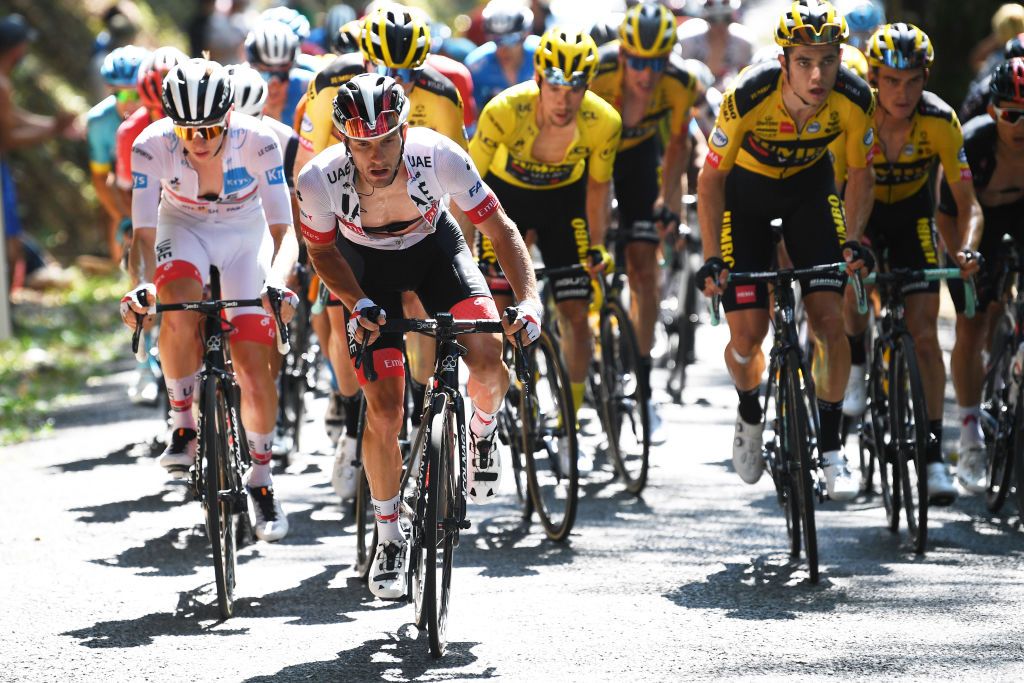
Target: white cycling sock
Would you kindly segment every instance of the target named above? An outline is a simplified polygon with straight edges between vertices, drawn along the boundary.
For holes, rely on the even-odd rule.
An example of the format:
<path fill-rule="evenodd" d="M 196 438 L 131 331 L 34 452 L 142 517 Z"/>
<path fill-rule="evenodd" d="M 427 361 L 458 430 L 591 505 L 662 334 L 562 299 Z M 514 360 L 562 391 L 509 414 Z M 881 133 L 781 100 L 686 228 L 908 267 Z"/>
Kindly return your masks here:
<path fill-rule="evenodd" d="M 470 423 L 470 430 L 472 434 L 478 438 L 487 438 L 496 431 L 497 423 L 495 417 L 496 413 L 487 413 L 476 407 Z"/>
<path fill-rule="evenodd" d="M 961 424 L 961 429 L 960 440 L 963 445 L 976 445 L 982 442 L 984 438 L 980 423 L 980 406 L 959 406 L 959 413 Z"/>
<path fill-rule="evenodd" d="M 196 430 L 196 423 L 192 411 L 193 397 L 196 381 L 196 373 L 191 373 L 180 379 L 165 378 L 170 407 L 170 415 L 172 423 L 172 429 L 182 428 Z"/>
<path fill-rule="evenodd" d="M 400 496 L 396 496 L 386 501 L 381 501 L 371 498 L 375 513 L 376 524 L 378 532 L 378 542 L 399 541 L 404 539 L 399 523 Z"/>
<path fill-rule="evenodd" d="M 247 431 L 246 435 L 249 449 L 253 464 L 248 477 L 247 484 L 252 488 L 272 486 L 271 464 L 272 460 L 271 446 L 273 437 L 273 433 L 259 433 Z"/>

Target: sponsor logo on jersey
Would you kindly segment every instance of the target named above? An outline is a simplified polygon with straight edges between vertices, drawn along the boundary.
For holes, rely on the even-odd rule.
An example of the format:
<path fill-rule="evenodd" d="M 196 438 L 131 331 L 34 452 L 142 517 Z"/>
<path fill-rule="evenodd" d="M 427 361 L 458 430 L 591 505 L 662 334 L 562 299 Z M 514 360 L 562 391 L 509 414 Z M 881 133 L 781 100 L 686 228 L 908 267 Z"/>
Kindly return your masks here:
<path fill-rule="evenodd" d="M 284 183 L 285 181 L 283 166 L 278 166 L 265 172 L 268 185 L 275 185 Z"/>
<path fill-rule="evenodd" d="M 132 172 L 133 182 L 132 189 L 143 189 L 148 187 L 148 176 L 144 174 L 137 172 Z"/>
<path fill-rule="evenodd" d="M 469 196 L 472 197 L 476 195 L 482 188 L 482 181 L 477 181 L 469 190 Z"/>
<path fill-rule="evenodd" d="M 906 156 L 911 156 L 914 154 L 915 148 L 913 144 L 908 144 L 903 148 L 902 154 Z"/>
<path fill-rule="evenodd" d="M 795 127 L 793 123 L 786 121 L 781 121 L 779 124 L 779 133 L 795 133 Z"/>
<path fill-rule="evenodd" d="M 414 169 L 417 168 L 432 168 L 432 160 L 430 157 L 412 156 L 406 156 L 409 167 Z"/>
<path fill-rule="evenodd" d="M 807 127 L 807 133 L 812 134 L 818 133 L 821 129 L 820 123 L 816 121 L 812 121 Z"/>
<path fill-rule="evenodd" d="M 706 163 L 710 164 L 714 168 L 718 168 L 720 164 L 722 159 L 720 155 L 713 151 L 709 150 L 706 159 Z"/>
<path fill-rule="evenodd" d="M 866 146 L 870 146 L 874 141 L 874 132 L 873 128 L 869 128 L 865 134 L 863 140 L 863 144 Z"/>
<path fill-rule="evenodd" d="M 729 140 L 728 136 L 720 128 L 716 127 L 712 133 L 711 140 L 712 144 L 718 147 L 724 147 L 728 144 Z"/>
<path fill-rule="evenodd" d="M 756 285 L 750 284 L 745 285 L 739 285 L 735 287 L 736 304 L 750 304 L 756 302 Z"/>
<path fill-rule="evenodd" d="M 143 158 L 151 161 L 153 160 L 153 156 L 141 147 L 133 147 L 132 151 L 133 155 L 136 155 Z"/>
<path fill-rule="evenodd" d="M 277 144 L 270 144 L 265 147 L 258 152 L 258 157 L 261 157 L 268 153 L 278 146 Z"/>
<path fill-rule="evenodd" d="M 553 165 L 525 160 L 514 159 L 510 156 L 507 160 L 505 170 L 510 176 L 527 185 L 542 186 L 554 185 L 565 181 L 571 176 L 576 164 Z"/>
<path fill-rule="evenodd" d="M 247 169 L 243 167 L 236 167 L 227 169 L 224 175 L 224 190 L 229 194 L 241 190 L 254 182 L 254 178 L 249 173 Z"/>
<path fill-rule="evenodd" d="M 960 149 L 959 149 L 957 157 L 960 162 L 965 164 L 969 162 L 968 161 L 965 149 L 962 145 Z"/>
<path fill-rule="evenodd" d="M 300 123 L 300 131 L 306 133 L 312 132 L 314 127 L 313 123 L 309 116 L 304 114 L 302 119 Z"/>

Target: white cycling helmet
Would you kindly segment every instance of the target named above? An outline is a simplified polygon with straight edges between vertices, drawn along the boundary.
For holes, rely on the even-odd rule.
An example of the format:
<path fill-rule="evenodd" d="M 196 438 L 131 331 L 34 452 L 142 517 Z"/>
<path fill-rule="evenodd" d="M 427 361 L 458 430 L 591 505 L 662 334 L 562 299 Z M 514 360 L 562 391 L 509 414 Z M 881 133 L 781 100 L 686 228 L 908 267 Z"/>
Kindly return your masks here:
<path fill-rule="evenodd" d="M 260 21 L 276 21 L 285 24 L 301 42 L 308 39 L 311 29 L 309 20 L 298 11 L 292 8 L 284 6 L 280 6 L 264 10 L 259 16 Z"/>
<path fill-rule="evenodd" d="M 226 67 L 230 74 L 234 93 L 234 110 L 255 117 L 261 117 L 268 95 L 267 84 L 258 71 L 249 66 L 240 64 Z"/>
<path fill-rule="evenodd" d="M 257 25 L 248 35 L 245 42 L 246 57 L 249 63 L 270 67 L 287 68 L 293 65 L 299 52 L 300 42 L 298 38 L 287 25 L 279 21 L 264 21 Z"/>
<path fill-rule="evenodd" d="M 180 64 L 173 68 L 163 79 L 163 104 L 165 113 L 178 126 L 195 127 L 216 124 L 224 120 L 233 103 L 233 90 L 231 77 L 226 68 L 214 61 L 197 58 Z"/>

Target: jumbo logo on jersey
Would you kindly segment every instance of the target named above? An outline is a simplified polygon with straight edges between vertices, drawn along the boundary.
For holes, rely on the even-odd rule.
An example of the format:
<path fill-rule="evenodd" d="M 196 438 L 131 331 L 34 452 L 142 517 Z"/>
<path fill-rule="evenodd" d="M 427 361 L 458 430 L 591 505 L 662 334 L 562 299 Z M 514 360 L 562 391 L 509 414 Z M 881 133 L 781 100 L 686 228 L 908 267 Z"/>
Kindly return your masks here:
<path fill-rule="evenodd" d="M 229 168 L 224 175 L 224 187 L 227 194 L 239 191 L 254 182 L 254 178 L 249 173 L 247 169 L 243 167 L 237 167 L 235 168 Z"/>

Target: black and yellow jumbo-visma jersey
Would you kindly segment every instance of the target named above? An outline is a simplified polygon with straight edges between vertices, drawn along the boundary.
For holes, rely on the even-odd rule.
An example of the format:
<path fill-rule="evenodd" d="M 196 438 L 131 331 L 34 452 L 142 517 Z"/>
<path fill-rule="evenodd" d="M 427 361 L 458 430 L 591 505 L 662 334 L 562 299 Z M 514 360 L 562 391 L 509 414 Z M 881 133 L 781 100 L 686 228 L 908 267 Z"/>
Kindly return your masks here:
<path fill-rule="evenodd" d="M 706 163 L 719 170 L 728 170 L 734 165 L 768 177 L 782 179 L 810 167 L 825 154 L 830 143 L 846 132 L 846 157 L 851 167 L 864 168 L 871 162 L 875 142 L 872 117 L 875 105 L 873 93 L 865 82 L 845 66 L 840 66 L 835 86 L 820 109 L 799 130 L 784 105 L 782 98 L 782 66 L 777 62 L 766 62 L 747 69 L 741 74 L 736 85 L 725 94 L 710 140 Z"/>

